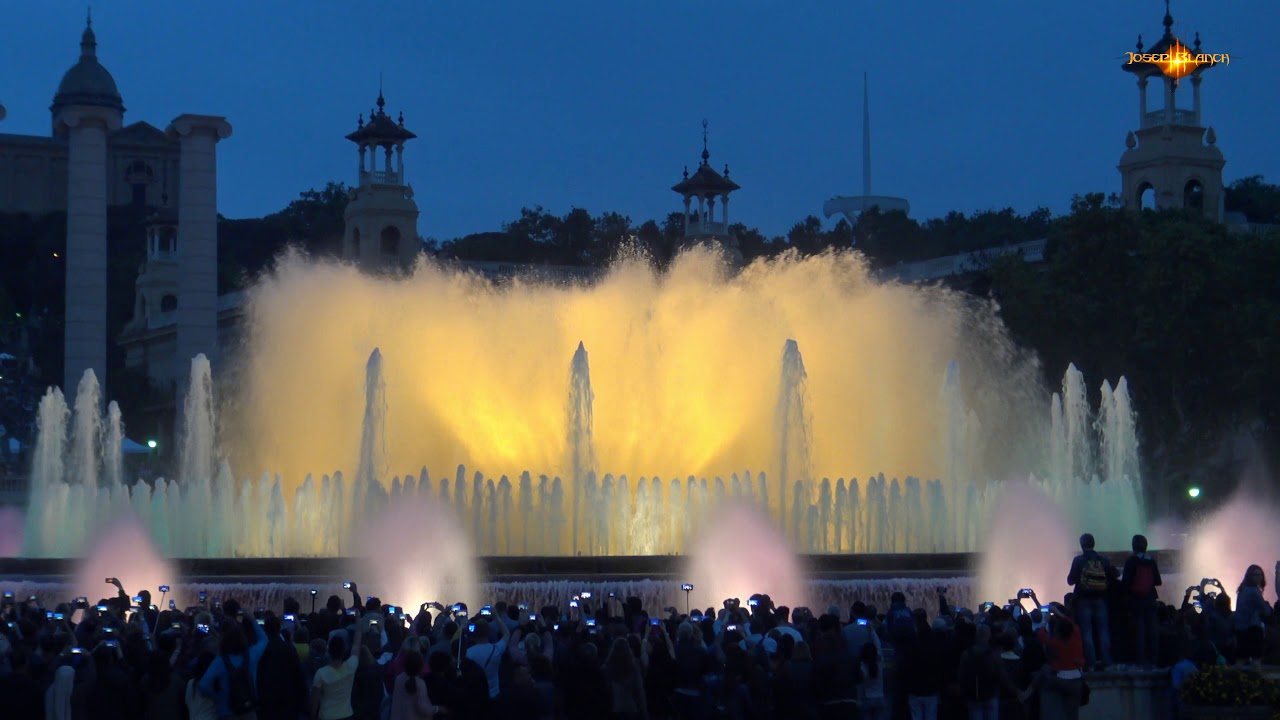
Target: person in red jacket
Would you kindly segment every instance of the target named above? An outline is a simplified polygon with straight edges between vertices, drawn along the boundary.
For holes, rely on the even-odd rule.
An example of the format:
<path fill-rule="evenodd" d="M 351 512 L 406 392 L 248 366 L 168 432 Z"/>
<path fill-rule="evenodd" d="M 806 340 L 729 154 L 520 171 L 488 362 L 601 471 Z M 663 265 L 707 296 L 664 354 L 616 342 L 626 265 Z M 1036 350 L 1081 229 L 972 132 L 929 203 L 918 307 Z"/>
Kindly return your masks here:
<path fill-rule="evenodd" d="M 1020 696 L 1023 701 L 1027 700 L 1036 689 L 1041 693 L 1041 720 L 1061 719 L 1076 720 L 1084 700 L 1085 689 L 1083 675 L 1085 656 L 1081 629 L 1069 615 L 1061 604 L 1051 603 L 1049 629 L 1042 628 L 1038 633 L 1038 637 L 1044 646 L 1048 657 L 1048 664 L 1033 680 L 1032 686 Z"/>

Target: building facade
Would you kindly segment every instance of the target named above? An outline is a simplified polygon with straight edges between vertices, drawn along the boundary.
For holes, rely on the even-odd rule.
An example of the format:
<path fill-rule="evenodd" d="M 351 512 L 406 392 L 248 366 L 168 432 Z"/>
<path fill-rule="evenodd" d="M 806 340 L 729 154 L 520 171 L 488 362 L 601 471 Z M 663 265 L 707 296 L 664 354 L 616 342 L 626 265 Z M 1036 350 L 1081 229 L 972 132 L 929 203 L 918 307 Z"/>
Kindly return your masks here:
<path fill-rule="evenodd" d="M 185 252 L 167 251 L 166 259 L 177 261 L 173 279 L 182 281 L 156 306 L 172 304 L 181 353 L 215 355 L 216 301 L 216 142 L 230 135 L 230 126 L 223 117 L 182 114 L 162 130 L 146 122 L 124 123 L 125 105 L 112 74 L 99 61 L 96 37 L 90 19 L 81 35 L 79 59 L 63 76 L 50 107 L 52 133 L 48 136 L 0 134 L 0 212 L 40 215 L 66 213 L 66 294 L 63 390 L 71 396 L 86 370 L 92 370 L 105 387 L 107 347 L 107 210 L 109 206 L 176 207 L 176 221 L 168 226 L 173 249 L 179 239 Z"/>

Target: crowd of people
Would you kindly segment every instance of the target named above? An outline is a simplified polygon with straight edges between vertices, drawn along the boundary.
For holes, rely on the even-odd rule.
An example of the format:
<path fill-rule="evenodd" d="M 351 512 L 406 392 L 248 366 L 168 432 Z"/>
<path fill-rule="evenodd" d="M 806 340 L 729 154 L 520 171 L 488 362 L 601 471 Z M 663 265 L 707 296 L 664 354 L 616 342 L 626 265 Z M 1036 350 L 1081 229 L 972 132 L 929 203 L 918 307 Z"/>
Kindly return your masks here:
<path fill-rule="evenodd" d="M 5 630 L 0 638 L 0 715 L 11 720 L 226 720 L 406 720 L 437 717 L 466 719 L 723 718 L 727 720 L 859 718 L 1074 719 L 1089 700 L 1088 678 L 1120 659 L 1130 669 L 1169 673 L 1174 688 L 1197 669 L 1220 663 L 1257 664 L 1278 654 L 1270 623 L 1279 616 L 1264 599 L 1265 572 L 1251 566 L 1232 601 L 1221 584 L 1210 578 L 1186 590 L 1179 605 L 1160 602 L 1160 571 L 1140 535 L 1121 571 L 1096 550 L 1086 534 L 1067 578 L 1074 590 L 1060 602 L 1041 603 L 1033 588 L 1014 589 L 1009 600 L 968 609 L 954 607 L 939 587 L 936 608 L 910 608 L 899 592 L 888 607 L 810 608 L 777 606 L 767 594 L 725 599 L 720 607 L 681 613 L 675 608 L 644 608 L 638 598 L 575 596 L 566 607 L 531 608 L 500 602 L 478 608 L 429 602 L 407 608 L 360 595 L 357 583 L 347 583 L 351 604 L 335 594 L 317 609 L 317 596 L 285 599 L 280 608 L 249 608 L 203 595 L 193 607 L 180 608 L 145 589 L 130 597 L 117 579 L 115 596 L 92 603 L 83 596 L 46 610 L 35 598 L 4 597 Z"/>

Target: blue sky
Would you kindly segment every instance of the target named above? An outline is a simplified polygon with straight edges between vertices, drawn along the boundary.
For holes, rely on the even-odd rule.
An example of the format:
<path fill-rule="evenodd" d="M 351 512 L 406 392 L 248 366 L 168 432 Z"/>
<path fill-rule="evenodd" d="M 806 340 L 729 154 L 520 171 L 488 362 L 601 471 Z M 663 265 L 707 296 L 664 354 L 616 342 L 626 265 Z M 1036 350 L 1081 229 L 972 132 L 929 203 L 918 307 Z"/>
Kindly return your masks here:
<path fill-rule="evenodd" d="M 1117 161 L 1138 114 L 1136 84 L 1119 66 L 1141 32 L 1149 46 L 1160 37 L 1165 4 L 1159 0 L 1078 0 L 1067 2 L 912 0 L 897 2 L 782 0 L 549 0 L 545 2 L 474 0 L 224 0 L 209 3 L 114 0 L 93 5 L 100 59 L 116 78 L 126 105 L 126 122 L 145 120 L 161 127 L 182 112 L 226 115 L 235 133 L 219 147 L 219 207 L 227 217 L 256 217 L 279 209 L 306 188 L 355 179 L 356 151 L 343 137 L 376 99 L 380 72 L 389 108 L 420 136 L 406 149 L 406 163 L 421 211 L 420 232 L 441 239 L 492 229 L 537 203 L 559 214 L 574 206 L 623 212 L 637 221 L 661 217 L 680 206 L 670 187 L 701 152 L 701 120 L 710 120 L 712 164 L 729 164 L 739 190 L 730 209 L 734 218 L 778 235 L 834 195 L 860 193 L 862 75 L 870 73 L 875 193 L 909 197 L 915 218 L 1001 207 L 1067 209 L 1072 193 L 1118 190 Z M 1280 183 L 1280 143 L 1276 139 L 1280 4 L 1270 0 L 1174 0 L 1175 32 L 1189 42 L 1198 29 L 1206 50 L 1229 52 L 1233 63 L 1209 71 L 1203 86 L 1204 115 L 1227 158 L 1226 180 L 1260 173 Z M 13 4 L 0 28 L 0 101 L 9 111 L 0 133 L 46 134 L 51 126 L 47 108 L 63 72 L 76 61 L 86 4 L 47 0 Z"/>

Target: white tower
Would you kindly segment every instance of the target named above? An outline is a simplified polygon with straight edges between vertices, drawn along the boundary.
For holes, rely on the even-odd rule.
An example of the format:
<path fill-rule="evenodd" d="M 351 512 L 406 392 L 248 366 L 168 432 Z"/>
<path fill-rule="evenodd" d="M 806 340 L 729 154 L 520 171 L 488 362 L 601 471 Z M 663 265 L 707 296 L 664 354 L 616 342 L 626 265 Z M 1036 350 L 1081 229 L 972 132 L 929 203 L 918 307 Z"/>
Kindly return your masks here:
<path fill-rule="evenodd" d="M 368 269 L 388 269 L 403 268 L 412 264 L 421 247 L 417 232 L 418 208 L 413 198 L 413 190 L 405 181 L 403 154 L 404 144 L 417 136 L 405 128 L 403 112 L 395 122 L 384 111 L 385 101 L 380 90 L 375 111 L 371 109 L 369 122 L 365 123 L 362 114 L 358 119 L 357 130 L 345 137 L 357 145 L 359 156 L 358 185 L 350 190 L 350 200 L 344 214 L 345 225 L 342 249 L 342 256 Z"/>
<path fill-rule="evenodd" d="M 850 224 L 856 223 L 857 216 L 875 206 L 882 212 L 893 211 L 909 212 L 909 202 L 904 198 L 872 195 L 871 174 L 871 148 L 870 133 L 869 92 L 866 74 L 864 72 L 864 111 L 863 118 L 862 151 L 863 194 L 859 196 L 837 196 L 826 201 L 823 207 L 824 215 L 829 218 L 838 213 L 843 214 Z"/>
<path fill-rule="evenodd" d="M 731 264 L 740 267 L 744 262 L 738 239 L 729 232 L 729 195 L 741 187 L 729 179 L 729 168 L 726 163 L 723 176 L 709 165 L 710 156 L 707 144 L 708 122 L 703 120 L 703 147 L 701 162 L 693 175 L 685 168 L 682 181 L 671 188 L 683 197 L 684 221 L 684 236 L 681 242 L 681 247 L 710 244 L 719 246 L 727 252 Z M 715 213 L 715 203 L 718 198 L 721 203 L 721 217 L 717 221 Z M 697 201 L 696 211 L 692 206 L 695 197 Z"/>
<path fill-rule="evenodd" d="M 65 73 L 51 106 L 54 136 L 66 136 L 68 147 L 68 175 L 64 336 L 64 392 L 72 393 L 86 369 L 92 369 L 105 389 L 106 381 L 107 335 L 107 133 L 121 127 L 125 108 L 112 75 L 96 60 L 96 41 L 90 19 L 82 35 L 80 60 Z"/>
<path fill-rule="evenodd" d="M 218 116 L 183 114 L 173 120 L 165 131 L 168 136 L 180 142 L 177 264 L 178 268 L 178 302 L 176 310 L 176 355 L 179 367 L 184 367 L 198 354 L 205 354 L 216 367 L 218 357 L 217 310 L 217 224 L 216 143 L 231 135 L 232 128 L 225 118 Z"/>
<path fill-rule="evenodd" d="M 1184 208 L 1203 212 L 1207 217 L 1222 222 L 1224 214 L 1222 169 L 1225 165 L 1224 155 L 1216 145 L 1216 134 L 1211 127 L 1206 129 L 1201 120 L 1201 74 L 1215 64 L 1211 56 L 1203 53 L 1198 32 L 1191 48 L 1187 48 L 1172 32 L 1173 20 L 1166 3 L 1163 38 L 1145 51 L 1139 35 L 1136 54 L 1151 56 L 1166 56 L 1169 60 L 1157 62 L 1127 62 L 1121 68 L 1138 77 L 1140 121 L 1139 129 L 1129 132 L 1118 168 L 1121 174 L 1123 200 L 1126 208 L 1136 210 L 1148 205 L 1156 209 Z M 1153 78 L 1163 89 L 1163 108 L 1148 112 L 1147 87 Z M 1176 98 L 1183 78 L 1190 78 L 1193 99 L 1191 108 L 1178 108 Z"/>

